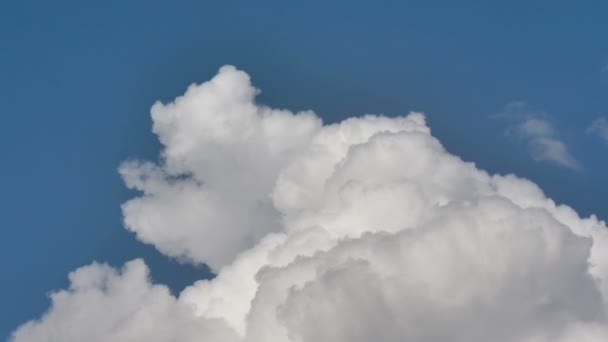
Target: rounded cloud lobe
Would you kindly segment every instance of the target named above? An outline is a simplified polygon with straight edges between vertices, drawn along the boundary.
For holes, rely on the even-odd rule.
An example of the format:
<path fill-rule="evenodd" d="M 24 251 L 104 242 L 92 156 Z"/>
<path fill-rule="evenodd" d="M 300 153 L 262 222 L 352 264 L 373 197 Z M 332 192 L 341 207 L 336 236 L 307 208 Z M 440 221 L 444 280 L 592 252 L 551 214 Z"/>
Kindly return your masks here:
<path fill-rule="evenodd" d="M 152 108 L 153 128 L 164 147 L 160 164 L 128 160 L 119 169 L 128 187 L 141 191 L 142 195 L 123 204 L 124 224 L 140 239 L 172 257 L 208 265 L 218 273 L 214 279 L 197 281 L 174 298 L 164 285 L 151 284 L 142 260 L 129 261 L 120 271 L 94 263 L 70 274 L 71 288 L 52 294 L 52 308 L 40 319 L 23 325 L 13 334 L 12 341 L 233 341 L 237 342 L 390 341 L 608 341 L 608 234 L 606 224 L 595 217 L 582 218 L 568 206 L 554 204 L 534 183 L 511 175 L 491 175 L 451 154 L 433 137 L 420 112 L 394 118 L 368 115 L 325 126 L 313 112 L 294 113 L 265 107 L 254 102 L 258 91 L 251 84 L 248 74 L 226 65 L 211 81 L 189 87 L 185 94 L 169 104 L 156 103 Z"/>

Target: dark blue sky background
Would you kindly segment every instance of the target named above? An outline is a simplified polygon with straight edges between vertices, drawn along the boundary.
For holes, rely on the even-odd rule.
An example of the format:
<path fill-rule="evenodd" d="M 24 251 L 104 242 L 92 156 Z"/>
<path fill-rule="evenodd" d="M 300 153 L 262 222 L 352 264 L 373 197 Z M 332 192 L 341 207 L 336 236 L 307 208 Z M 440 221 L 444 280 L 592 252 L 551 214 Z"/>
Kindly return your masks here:
<path fill-rule="evenodd" d="M 608 73 L 601 70 L 608 62 L 608 1 L 444 1 L 346 2 L 308 1 L 9 1 L 0 2 L 0 190 L 0 339 L 8 335 L 19 323 L 39 316 L 48 306 L 47 292 L 67 286 L 67 273 L 96 259 L 117 266 L 134 257 L 145 257 L 155 280 L 170 285 L 174 291 L 208 274 L 205 269 L 184 266 L 163 257 L 151 247 L 140 244 L 122 227 L 120 204 L 134 195 L 124 188 L 115 168 L 130 156 L 156 160 L 159 145 L 152 133 L 148 109 L 157 100 L 168 101 L 183 92 L 190 83 L 208 80 L 222 64 L 232 64 L 247 71 L 261 90 L 260 103 L 296 110 L 313 109 L 328 122 L 366 113 L 404 114 L 411 110 L 425 111 L 433 131 L 450 151 L 493 172 L 514 173 L 534 180 L 556 201 L 569 204 L 585 215 L 592 213 L 608 219 L 608 146 L 584 131 L 596 117 L 608 114 Z M 579 172 L 531 159 L 524 145 L 505 136 L 506 122 L 489 118 L 512 101 L 524 101 L 546 113 L 564 141 L 585 168 Z"/>

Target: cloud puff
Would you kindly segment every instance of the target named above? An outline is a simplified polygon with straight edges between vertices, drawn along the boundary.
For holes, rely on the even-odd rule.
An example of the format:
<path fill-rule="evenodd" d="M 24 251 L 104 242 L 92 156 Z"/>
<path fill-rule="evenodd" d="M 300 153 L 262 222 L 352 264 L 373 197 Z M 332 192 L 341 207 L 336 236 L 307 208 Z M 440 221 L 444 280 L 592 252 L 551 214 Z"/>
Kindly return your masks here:
<path fill-rule="evenodd" d="M 149 283 L 145 265 L 139 260 L 128 263 L 121 272 L 95 263 L 71 274 L 71 289 L 52 294 L 52 306 L 41 319 L 24 324 L 13 334 L 13 342 L 48 341 L 217 341 L 254 342 L 371 341 L 606 341 L 608 337 L 608 231 L 605 223 L 594 216 L 582 218 L 568 206 L 554 204 L 534 183 L 511 175 L 492 175 L 448 153 L 433 135 L 419 112 L 396 118 L 369 115 L 326 126 L 311 112 L 294 113 L 268 108 L 255 103 L 256 90 L 245 73 L 226 66 L 211 81 L 190 87 L 184 96 L 169 104 L 155 104 L 152 110 L 155 130 L 164 146 L 161 164 L 131 161 L 120 167 L 127 185 L 143 193 L 123 206 L 126 225 L 143 241 L 152 244 L 168 255 L 211 264 L 218 274 L 214 279 L 197 281 L 174 298 L 164 286 Z M 551 127 L 534 121 L 520 128 L 544 136 Z"/>
<path fill-rule="evenodd" d="M 294 113 L 256 105 L 253 100 L 258 91 L 251 86 L 248 75 L 228 65 L 220 69 L 218 75 L 206 83 L 189 87 L 185 94 L 169 104 L 156 103 L 152 108 L 153 129 L 164 146 L 162 166 L 134 161 L 124 163 L 119 169 L 128 187 L 142 191 L 146 195 L 123 204 L 123 209 L 126 226 L 137 234 L 142 241 L 153 244 L 162 252 L 168 255 L 207 264 L 216 270 L 231 260 L 241 251 L 253 246 L 258 240 L 270 232 L 280 230 L 280 217 L 269 196 L 281 168 L 289 163 L 309 145 L 313 136 L 322 126 L 321 120 L 311 112 Z"/>
<path fill-rule="evenodd" d="M 508 118 L 517 121 L 516 125 L 510 129 L 510 132 L 514 132 L 518 137 L 522 138 L 527 142 L 530 154 L 534 160 L 541 161 L 547 161 L 568 168 L 575 170 L 582 170 L 582 165 L 570 152 L 568 146 L 558 138 L 556 131 L 550 121 L 546 119 L 544 114 L 536 111 L 531 108 L 524 102 L 512 102 L 507 105 L 503 113 L 497 116 Z"/>
<path fill-rule="evenodd" d="M 80 268 L 70 274 L 70 289 L 51 294 L 52 309 L 44 315 L 40 321 L 32 321 L 22 326 L 13 336 L 14 341 L 89 341 L 93 342 L 112 341 L 116 342 L 139 341 L 200 341 L 201 335 L 216 341 L 236 341 L 234 333 L 220 320 L 204 320 L 192 315 L 192 309 L 174 298 L 166 286 L 151 284 L 148 279 L 148 269 L 141 259 L 128 262 L 120 272 L 106 265 L 96 263 Z"/>
<path fill-rule="evenodd" d="M 587 134 L 592 134 L 597 136 L 605 142 L 608 143 L 608 120 L 604 117 L 600 117 L 593 121 L 593 122 L 586 130 Z"/>

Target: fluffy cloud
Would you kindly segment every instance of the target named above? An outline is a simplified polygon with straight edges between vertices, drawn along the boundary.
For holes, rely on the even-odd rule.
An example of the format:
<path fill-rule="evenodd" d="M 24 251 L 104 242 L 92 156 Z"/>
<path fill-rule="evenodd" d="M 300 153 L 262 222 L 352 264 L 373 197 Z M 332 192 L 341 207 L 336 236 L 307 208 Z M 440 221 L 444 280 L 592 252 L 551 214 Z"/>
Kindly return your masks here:
<path fill-rule="evenodd" d="M 587 134 L 591 134 L 596 135 L 601 139 L 607 143 L 608 143 L 608 120 L 604 117 L 600 117 L 593 121 L 593 123 L 588 127 L 587 132 Z"/>
<path fill-rule="evenodd" d="M 549 120 L 544 117 L 547 116 L 531 108 L 524 102 L 513 102 L 508 104 L 504 111 L 499 116 L 515 120 L 517 124 L 509 130 L 515 133 L 518 137 L 522 138 L 527 142 L 530 154 L 534 160 L 541 161 L 547 161 L 557 165 L 575 170 L 582 170 L 582 165 L 570 152 L 568 147 L 558 136 L 553 126 Z"/>
<path fill-rule="evenodd" d="M 22 326 L 13 336 L 14 341 L 89 341 L 94 342 L 111 341 L 115 342 L 140 341 L 199 341 L 202 335 L 212 340 L 236 341 L 234 333 L 221 321 L 204 320 L 193 316 L 191 308 L 173 298 L 167 287 L 160 285 L 152 285 L 148 280 L 148 269 L 140 259 L 128 262 L 120 272 L 106 265 L 94 264 L 81 268 L 69 275 L 71 285 L 69 289 L 51 294 L 52 309 L 38 321 L 32 321 Z"/>
<path fill-rule="evenodd" d="M 262 237 L 271 232 L 281 230 L 279 216 L 269 196 L 281 167 L 291 162 L 295 156 L 303 152 L 321 126 L 321 120 L 311 112 L 293 113 L 256 105 L 253 100 L 258 91 L 250 85 L 248 75 L 229 66 L 221 68 L 216 78 L 199 86 L 192 85 L 182 97 L 167 105 L 157 103 L 152 107 L 153 129 L 165 147 L 162 154 L 163 164 L 159 166 L 148 163 L 129 162 L 122 165 L 120 171 L 128 187 L 143 191 L 144 196 L 125 203 L 123 207 L 126 226 L 135 232 L 142 241 L 153 244 L 162 252 L 168 255 L 207 264 L 216 269 L 230 261 L 241 251 L 251 247 Z"/>
<path fill-rule="evenodd" d="M 164 146 L 161 164 L 130 160 L 119 168 L 127 185 L 143 193 L 123 206 L 125 225 L 140 238 L 168 255 L 211 265 L 218 273 L 214 279 L 197 281 L 174 298 L 164 286 L 149 283 L 143 261 L 129 262 L 121 272 L 96 263 L 72 273 L 70 289 L 52 294 L 52 307 L 40 320 L 26 323 L 13 334 L 13 342 L 48 341 L 234 341 L 238 342 L 387 341 L 531 341 L 608 341 L 608 231 L 605 223 L 594 216 L 582 218 L 571 208 L 553 203 L 534 183 L 511 175 L 492 175 L 451 154 L 433 137 L 420 112 L 396 118 L 369 115 L 326 126 L 312 112 L 292 113 L 255 104 L 256 91 L 246 74 L 232 67 L 223 67 L 211 81 L 190 87 L 185 95 L 168 104 L 155 104 L 152 109 L 155 130 Z M 528 121 L 521 124 L 521 132 L 535 136 L 552 136 L 552 128 L 541 121 Z"/>

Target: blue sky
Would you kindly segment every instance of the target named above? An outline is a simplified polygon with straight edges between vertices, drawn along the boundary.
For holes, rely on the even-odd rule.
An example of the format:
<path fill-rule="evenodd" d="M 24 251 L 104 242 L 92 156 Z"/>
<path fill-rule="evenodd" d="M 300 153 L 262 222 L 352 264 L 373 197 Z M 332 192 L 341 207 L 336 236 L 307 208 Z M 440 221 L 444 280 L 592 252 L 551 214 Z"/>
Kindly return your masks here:
<path fill-rule="evenodd" d="M 156 100 L 167 101 L 182 93 L 190 83 L 208 80 L 222 64 L 233 64 L 251 74 L 254 84 L 262 90 L 259 102 L 293 110 L 312 109 L 328 122 L 366 113 L 401 115 L 413 110 L 425 112 L 432 130 L 448 150 L 492 172 L 514 173 L 534 180 L 556 201 L 572 205 L 578 212 L 608 218 L 608 144 L 590 127 L 597 118 L 608 116 L 608 42 L 608 3 L 601 1 L 511 1 L 507 2 L 467 1 L 401 1 L 372 6 L 363 2 L 287 2 L 119 1 L 90 2 L 76 1 L 22 1 L 0 3 L 0 98 L 1 108 L 0 143 L 2 147 L 0 264 L 2 277 L 0 285 L 0 336 L 5 336 L 20 323 L 40 315 L 48 305 L 47 292 L 67 285 L 67 273 L 96 259 L 115 265 L 142 256 L 151 267 L 153 279 L 170 285 L 174 291 L 210 273 L 205 269 L 181 265 L 160 255 L 153 247 L 143 245 L 122 227 L 120 205 L 135 194 L 125 188 L 116 170 L 121 161 L 135 157 L 155 160 L 160 145 L 150 130 L 149 108 Z M 541 158 L 533 150 L 538 139 L 551 139 L 564 145 L 580 167 Z M 551 131 L 522 128 L 529 119 L 541 120 Z"/>

